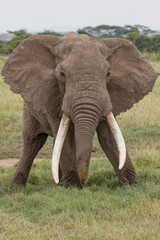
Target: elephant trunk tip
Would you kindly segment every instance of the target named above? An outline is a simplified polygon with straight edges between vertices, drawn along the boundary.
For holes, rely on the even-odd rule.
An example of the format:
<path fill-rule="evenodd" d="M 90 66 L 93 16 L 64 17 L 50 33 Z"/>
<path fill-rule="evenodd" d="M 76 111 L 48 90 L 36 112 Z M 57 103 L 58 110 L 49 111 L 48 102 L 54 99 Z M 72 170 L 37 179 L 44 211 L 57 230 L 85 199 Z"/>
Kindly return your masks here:
<path fill-rule="evenodd" d="M 91 155 L 91 148 L 90 148 L 85 151 L 81 152 L 81 153 L 78 157 L 77 155 L 78 165 L 78 172 L 80 177 L 82 181 L 84 181 L 88 178 L 89 170 L 88 171 L 89 167 L 89 163 Z"/>

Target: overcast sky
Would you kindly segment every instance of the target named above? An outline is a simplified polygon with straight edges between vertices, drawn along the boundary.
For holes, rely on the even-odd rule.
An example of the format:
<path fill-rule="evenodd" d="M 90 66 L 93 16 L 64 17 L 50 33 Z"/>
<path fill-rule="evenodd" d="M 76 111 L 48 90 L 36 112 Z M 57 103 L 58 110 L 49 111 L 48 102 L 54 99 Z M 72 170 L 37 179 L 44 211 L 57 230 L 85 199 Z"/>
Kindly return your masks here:
<path fill-rule="evenodd" d="M 126 24 L 132 25 L 137 24 L 144 25 L 149 27 L 154 30 L 160 30 L 160 0 L 0 0 L 0 33 L 5 32 L 8 30 L 13 30 L 26 29 L 29 31 L 34 31 L 53 30 L 57 31 L 76 30 L 80 27 L 89 26 L 95 26 L 103 24 L 108 25 L 117 25 L 122 26 Z M 68 27 L 73 27 L 72 29 Z"/>

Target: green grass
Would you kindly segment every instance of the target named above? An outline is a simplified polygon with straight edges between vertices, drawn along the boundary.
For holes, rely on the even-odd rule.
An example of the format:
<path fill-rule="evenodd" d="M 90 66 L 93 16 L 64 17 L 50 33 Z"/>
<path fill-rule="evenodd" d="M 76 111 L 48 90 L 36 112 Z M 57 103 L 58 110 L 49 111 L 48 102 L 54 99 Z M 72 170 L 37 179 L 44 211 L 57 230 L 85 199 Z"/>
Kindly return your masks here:
<path fill-rule="evenodd" d="M 0 191 L 1 198 L 0 199 L 0 231 L 1 229 L 0 239 L 77 239 L 118 239 L 124 239 L 128 240 L 133 239 L 146 239 L 150 240 L 155 239 L 159 239 L 160 211 L 160 184 L 157 184 L 159 179 L 159 172 L 154 168 L 151 173 L 149 169 L 143 169 L 138 170 L 139 178 L 139 183 L 138 187 L 130 186 L 119 187 L 114 173 L 109 164 L 103 159 L 92 160 L 90 169 L 91 175 L 87 182 L 85 187 L 82 191 L 75 189 L 65 189 L 54 184 L 51 175 L 50 163 L 45 161 L 34 166 L 30 175 L 28 186 L 24 190 L 16 187 L 11 188 L 10 183 L 13 176 L 13 168 L 2 171 L 0 179 L 1 184 Z"/>
<path fill-rule="evenodd" d="M 39 157 L 43 157 L 44 161 L 34 164 L 29 177 L 28 184 L 26 188 L 11 187 L 15 166 L 8 169 L 0 169 L 0 239 L 5 240 L 33 239 L 44 240 L 48 239 L 91 240 L 105 239 L 106 240 L 155 240 L 159 239 L 160 233 L 160 120 L 160 109 L 159 105 L 160 97 L 160 76 L 152 92 L 130 110 L 118 117 L 118 122 L 123 133 L 127 147 L 138 175 L 139 183 L 137 186 L 127 186 L 119 187 L 117 179 L 112 167 L 100 149 L 96 135 L 94 141 L 92 157 L 90 167 L 90 174 L 83 190 L 73 189 L 65 189 L 53 183 L 50 159 L 52 148 L 52 139 L 49 138 L 46 145 L 39 155 Z M 0 82 L 0 158 L 19 157 L 22 145 L 21 129 L 23 104 L 20 97 L 11 93 L 8 86 Z M 160 62 L 152 62 L 152 64 L 160 73 Z M 0 55 L 0 69 L 3 65 L 6 57 Z"/>

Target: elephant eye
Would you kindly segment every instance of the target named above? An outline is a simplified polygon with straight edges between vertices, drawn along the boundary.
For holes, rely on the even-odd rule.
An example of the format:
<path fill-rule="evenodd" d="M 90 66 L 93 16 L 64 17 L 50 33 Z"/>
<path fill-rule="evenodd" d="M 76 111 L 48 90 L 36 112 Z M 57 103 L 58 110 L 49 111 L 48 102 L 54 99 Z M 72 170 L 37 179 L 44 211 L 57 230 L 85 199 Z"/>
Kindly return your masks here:
<path fill-rule="evenodd" d="M 106 75 L 107 77 L 110 76 L 110 71 L 106 73 L 108 74 Z"/>
<path fill-rule="evenodd" d="M 61 71 L 60 74 L 62 77 L 65 77 L 65 75 L 63 71 Z"/>

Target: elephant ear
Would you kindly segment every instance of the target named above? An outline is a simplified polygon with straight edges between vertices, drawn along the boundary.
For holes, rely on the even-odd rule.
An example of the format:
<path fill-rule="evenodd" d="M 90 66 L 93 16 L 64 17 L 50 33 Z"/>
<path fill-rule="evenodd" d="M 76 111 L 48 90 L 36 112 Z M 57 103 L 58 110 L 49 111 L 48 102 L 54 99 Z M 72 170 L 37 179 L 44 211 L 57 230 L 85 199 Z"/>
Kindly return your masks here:
<path fill-rule="evenodd" d="M 30 37 L 20 43 L 18 47 L 13 51 L 8 60 L 5 64 L 3 68 L 1 73 L 4 78 L 4 82 L 10 85 L 11 90 L 15 93 L 20 94 L 25 101 L 32 107 L 37 110 L 43 113 L 53 113 L 54 110 L 53 107 L 55 101 L 58 101 L 59 96 L 58 84 L 56 79 L 54 75 L 55 64 L 55 60 L 52 52 L 54 48 L 60 41 L 60 37 L 50 36 L 33 36 L 35 37 Z M 54 92 L 56 88 L 56 93 Z"/>
<path fill-rule="evenodd" d="M 142 99 L 145 95 L 149 93 L 152 89 L 158 74 L 152 67 L 148 61 L 145 58 L 138 50 L 135 45 L 130 42 L 126 40 L 120 39 L 116 39 L 103 39 L 101 40 L 106 46 L 110 48 L 112 52 L 112 56 L 108 60 L 110 64 L 111 73 L 110 80 L 107 86 L 108 91 L 112 102 L 114 115 L 117 115 L 121 113 L 126 111 L 132 107 L 134 103 L 136 103 Z"/>

